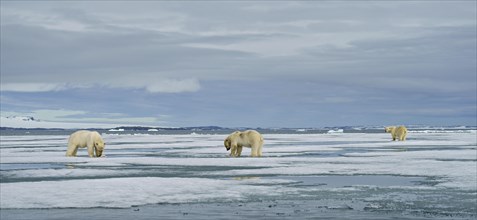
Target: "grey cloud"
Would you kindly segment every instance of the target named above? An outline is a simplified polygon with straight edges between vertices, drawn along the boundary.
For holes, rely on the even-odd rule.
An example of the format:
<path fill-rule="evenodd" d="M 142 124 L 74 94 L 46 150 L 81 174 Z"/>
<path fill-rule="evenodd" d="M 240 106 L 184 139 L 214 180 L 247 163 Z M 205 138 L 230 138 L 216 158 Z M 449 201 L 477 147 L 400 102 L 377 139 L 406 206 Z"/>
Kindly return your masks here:
<path fill-rule="evenodd" d="M 383 85 L 399 84 L 393 80 L 397 78 L 406 79 L 410 81 L 428 78 L 428 83 L 421 84 L 423 87 L 432 86 L 433 82 L 447 82 L 448 86 L 465 90 L 474 89 L 475 75 L 475 58 L 476 38 L 474 27 L 470 26 L 457 27 L 437 28 L 426 31 L 427 33 L 412 37 L 393 37 L 371 40 L 350 41 L 350 47 L 340 48 L 333 46 L 319 46 L 304 50 L 322 64 L 319 64 L 332 73 L 345 73 L 355 80 L 361 78 L 370 82 L 377 81 L 368 79 L 389 77 L 389 82 Z M 445 83 L 436 83 L 435 87 L 445 85 Z M 461 87 L 463 83 L 468 85 Z"/>
<path fill-rule="evenodd" d="M 80 103 L 74 106 L 80 108 L 87 99 L 99 100 L 117 108 L 129 109 L 123 102 L 132 90 L 139 100 L 128 99 L 128 104 L 133 102 L 135 114 L 143 118 L 153 114 L 170 114 L 172 119 L 202 123 L 220 121 L 226 124 L 255 122 L 256 124 L 273 122 L 277 118 L 286 115 L 290 118 L 288 123 L 297 125 L 326 120 L 331 124 L 335 123 L 334 115 L 339 115 L 343 120 L 363 115 L 362 122 L 377 121 L 372 114 L 379 114 L 382 120 L 398 115 L 403 120 L 410 109 L 421 109 L 419 117 L 436 109 L 435 115 L 468 115 L 469 106 L 475 105 L 476 65 L 475 2 L 365 2 L 253 2 L 86 2 L 65 3 L 61 2 L 2 2 L 1 74 L 3 91 L 15 91 L 29 85 L 24 91 L 51 91 L 48 101 L 62 98 L 55 91 L 72 96 Z M 253 112 L 258 117 L 245 121 L 230 119 L 229 114 L 245 116 L 244 112 Z M 11 106 L 15 106 L 10 96 L 17 95 L 19 99 L 30 100 L 27 96 L 12 92 L 4 96 Z M 384 106 L 396 109 L 388 114 L 376 110 Z M 250 108 L 237 104 L 237 100 L 248 101 L 254 107 Z M 453 112 L 444 110 L 454 105 L 463 110 Z M 63 100 L 53 106 L 60 107 L 69 101 Z M 102 92 L 103 96 L 97 96 L 91 88 Z M 118 94 L 123 94 L 120 100 L 113 101 Z M 114 112 L 105 105 L 102 110 Z"/>
<path fill-rule="evenodd" d="M 149 77 L 194 77 L 196 73 L 208 68 L 210 60 L 222 61 L 249 56 L 241 52 L 186 47 L 181 45 L 184 42 L 188 42 L 189 36 L 174 34 L 165 35 L 160 33 L 136 32 L 117 34 L 106 32 L 93 32 L 79 33 L 54 30 L 48 30 L 44 28 L 20 25 L 5 25 L 1 28 L 5 33 L 2 37 L 2 62 L 2 78 L 7 82 L 30 82 L 34 80 L 58 81 L 73 80 L 80 82 L 88 82 L 94 79 L 107 80 L 113 76 L 122 74 Z M 33 79 L 30 74 L 43 74 L 43 79 Z"/>

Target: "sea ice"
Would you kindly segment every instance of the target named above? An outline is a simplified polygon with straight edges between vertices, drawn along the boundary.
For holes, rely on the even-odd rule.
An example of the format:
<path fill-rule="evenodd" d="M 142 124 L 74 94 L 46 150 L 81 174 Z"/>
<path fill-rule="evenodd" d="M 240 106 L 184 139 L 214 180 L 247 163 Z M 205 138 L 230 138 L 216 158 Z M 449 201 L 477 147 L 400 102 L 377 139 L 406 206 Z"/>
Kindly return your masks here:
<path fill-rule="evenodd" d="M 0 136 L 1 208 L 104 207 L 125 207 L 155 203 L 246 201 L 261 198 L 283 199 L 291 196 L 295 198 L 308 198 L 320 193 L 351 191 L 360 192 L 376 187 L 392 191 L 400 187 L 411 190 L 423 189 L 435 193 L 443 191 L 457 191 L 469 194 L 477 190 L 477 161 L 475 133 L 469 132 L 443 133 L 410 133 L 406 142 L 392 142 L 388 134 L 381 133 L 285 134 L 264 134 L 265 142 L 262 158 L 250 158 L 250 148 L 244 148 L 241 158 L 229 158 L 223 144 L 224 135 L 125 135 L 102 135 L 107 143 L 105 153 L 107 158 L 89 158 L 85 149 L 80 149 L 77 157 L 65 157 L 67 135 L 28 136 Z M 424 179 L 433 184 L 373 184 L 373 177 L 397 176 Z M 350 178 L 334 178 L 351 184 L 331 185 L 331 176 L 345 176 Z M 357 184 L 353 177 L 366 179 L 370 175 L 370 180 Z M 363 188 L 362 183 L 372 188 Z M 312 181 L 308 178 L 321 177 Z"/>

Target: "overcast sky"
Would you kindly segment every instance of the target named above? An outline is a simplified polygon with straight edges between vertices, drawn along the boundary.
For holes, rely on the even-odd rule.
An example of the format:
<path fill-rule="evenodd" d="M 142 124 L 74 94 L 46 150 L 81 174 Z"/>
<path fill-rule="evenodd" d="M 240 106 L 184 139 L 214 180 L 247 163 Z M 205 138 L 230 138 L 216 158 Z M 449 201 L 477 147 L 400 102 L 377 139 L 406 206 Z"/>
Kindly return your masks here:
<path fill-rule="evenodd" d="M 252 2 L 182 1 L 177 2 L 163 1 L 98 1 L 77 2 L 57 1 L 1 1 L 1 116 L 27 115 L 50 121 L 154 125 L 152 126 L 191 126 L 214 125 L 229 127 L 314 127 L 352 125 L 424 124 L 429 125 L 477 125 L 477 70 L 476 1 L 297 1 Z"/>

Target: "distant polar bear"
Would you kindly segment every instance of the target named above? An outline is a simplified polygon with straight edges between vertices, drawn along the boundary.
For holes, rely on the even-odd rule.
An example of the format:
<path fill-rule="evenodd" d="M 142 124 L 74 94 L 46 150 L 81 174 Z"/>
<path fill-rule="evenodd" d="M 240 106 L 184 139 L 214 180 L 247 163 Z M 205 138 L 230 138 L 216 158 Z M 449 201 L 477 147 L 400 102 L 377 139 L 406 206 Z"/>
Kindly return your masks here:
<path fill-rule="evenodd" d="M 385 127 L 385 132 L 390 133 L 391 133 L 393 141 L 394 141 L 397 139 L 401 141 L 405 141 L 406 139 L 407 132 L 407 128 L 405 126 L 401 126 L 395 127 L 396 126 L 391 126 L 389 127 Z"/>
<path fill-rule="evenodd" d="M 104 156 L 103 153 L 105 144 L 102 138 L 99 133 L 95 131 L 79 130 L 70 135 L 68 142 L 68 146 L 66 156 L 76 156 L 78 148 L 83 148 L 87 147 L 89 157 L 99 157 Z"/>
<path fill-rule="evenodd" d="M 243 147 L 250 147 L 252 151 L 251 152 L 251 157 L 261 157 L 262 155 L 263 139 L 262 135 L 258 132 L 254 130 L 247 130 L 242 132 L 240 131 L 236 131 L 230 134 L 224 141 L 224 145 L 227 151 L 231 149 L 230 157 L 240 157 Z"/>

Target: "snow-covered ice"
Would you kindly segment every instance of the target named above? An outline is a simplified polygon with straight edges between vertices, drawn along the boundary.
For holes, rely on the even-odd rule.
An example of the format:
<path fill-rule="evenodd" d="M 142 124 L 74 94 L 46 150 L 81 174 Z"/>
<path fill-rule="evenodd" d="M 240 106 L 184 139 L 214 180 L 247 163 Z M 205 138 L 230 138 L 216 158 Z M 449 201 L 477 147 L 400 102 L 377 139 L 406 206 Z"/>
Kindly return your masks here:
<path fill-rule="evenodd" d="M 265 199 L 276 200 L 304 200 L 325 201 L 357 200 L 352 204 L 337 204 L 362 211 L 379 209 L 390 204 L 389 197 L 398 198 L 392 203 L 402 202 L 417 210 L 433 211 L 452 210 L 468 216 L 475 216 L 477 181 L 477 138 L 474 132 L 414 132 L 409 134 L 407 142 L 392 142 L 388 133 L 347 133 L 335 132 L 324 134 L 264 134 L 265 143 L 262 158 L 250 158 L 250 149 L 245 148 L 241 158 L 229 158 L 223 144 L 224 135 L 204 135 L 200 134 L 182 135 L 113 135 L 103 134 L 103 138 L 107 143 L 104 158 L 89 158 L 85 149 L 80 149 L 76 158 L 65 157 L 67 136 L 57 135 L 35 136 L 0 136 L 1 193 L 0 208 L 50 208 L 125 207 L 161 203 L 228 202 L 252 202 Z M 440 201 L 439 196 L 446 196 L 450 202 Z M 431 206 L 442 206 L 448 209 L 438 209 Z"/>

